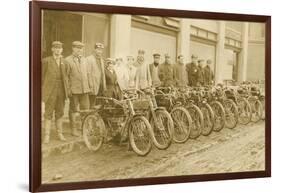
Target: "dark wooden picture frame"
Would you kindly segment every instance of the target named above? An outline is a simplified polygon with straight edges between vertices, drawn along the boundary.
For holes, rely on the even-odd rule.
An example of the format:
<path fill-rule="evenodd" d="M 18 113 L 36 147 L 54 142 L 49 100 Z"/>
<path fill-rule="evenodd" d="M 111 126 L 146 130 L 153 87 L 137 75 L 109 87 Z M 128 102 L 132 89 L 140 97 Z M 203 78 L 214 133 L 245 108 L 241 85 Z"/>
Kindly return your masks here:
<path fill-rule="evenodd" d="M 30 164 L 29 166 L 30 170 L 29 179 L 30 180 L 30 192 L 67 190 L 97 188 L 131 186 L 156 184 L 177 183 L 203 181 L 222 180 L 234 179 L 251 178 L 271 177 L 271 17 L 263 15 L 255 15 L 205 12 L 163 9 L 131 7 L 111 6 L 88 4 L 63 3 L 53 2 L 29 1 L 30 19 L 30 77 L 30 150 Z M 60 183 L 58 184 L 42 184 L 41 181 L 41 9 L 77 11 L 82 11 L 102 13 L 110 13 L 158 16 L 181 17 L 203 19 L 239 21 L 264 22 L 266 26 L 265 35 L 265 72 L 266 76 L 265 83 L 266 102 L 265 137 L 265 171 L 211 174 L 183 176 L 160 177 L 116 180 L 112 180 L 89 182 Z"/>

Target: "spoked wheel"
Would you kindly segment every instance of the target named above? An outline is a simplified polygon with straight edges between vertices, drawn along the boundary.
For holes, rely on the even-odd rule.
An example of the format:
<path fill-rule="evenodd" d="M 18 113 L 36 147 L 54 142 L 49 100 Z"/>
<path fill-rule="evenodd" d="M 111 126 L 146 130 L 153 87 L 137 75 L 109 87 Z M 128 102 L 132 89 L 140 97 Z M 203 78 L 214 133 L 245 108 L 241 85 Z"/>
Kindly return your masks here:
<path fill-rule="evenodd" d="M 174 136 L 173 138 L 174 142 L 178 143 L 182 143 L 186 142 L 190 134 L 191 129 L 192 121 L 191 117 L 189 113 L 185 108 L 181 107 L 175 107 L 170 113 L 174 123 Z"/>
<path fill-rule="evenodd" d="M 204 123 L 203 127 L 202 128 L 202 135 L 206 136 L 210 134 L 211 133 L 214 126 L 214 113 L 210 105 L 206 103 L 203 103 L 200 109 L 203 115 Z"/>
<path fill-rule="evenodd" d="M 209 105 L 211 106 L 214 113 L 214 125 L 213 130 L 218 132 L 218 131 L 222 130 L 225 124 L 225 111 L 223 106 L 220 102 L 216 101 L 214 101 Z"/>
<path fill-rule="evenodd" d="M 262 115 L 262 103 L 255 97 L 250 96 L 248 99 L 249 102 L 251 107 L 252 113 L 251 121 L 253 122 L 257 122 L 261 119 Z"/>
<path fill-rule="evenodd" d="M 204 122 L 203 115 L 200 109 L 195 105 L 193 104 L 189 106 L 188 105 L 187 109 L 191 116 L 192 120 L 192 128 L 190 133 L 190 137 L 191 139 L 195 139 L 195 138 L 199 137 L 202 131 L 202 126 L 203 128 Z"/>
<path fill-rule="evenodd" d="M 97 114 L 90 114 L 85 117 L 83 121 L 82 126 L 83 138 L 86 145 L 89 150 L 95 151 L 99 150 L 103 143 L 105 139 L 106 135 L 106 130 L 104 122 L 100 115 L 96 113 Z"/>
<path fill-rule="evenodd" d="M 235 104 L 233 100 L 229 99 L 226 99 L 224 102 L 224 106 L 226 115 L 226 119 L 225 126 L 230 129 L 232 129 L 237 125 L 238 121 L 238 108 L 236 104 Z"/>
<path fill-rule="evenodd" d="M 251 112 L 251 107 L 249 102 L 244 98 L 239 98 L 237 99 L 238 115 L 239 113 L 238 121 L 239 123 L 244 125 L 248 124 L 251 120 L 252 115 Z"/>
<path fill-rule="evenodd" d="M 129 138 L 130 144 L 132 148 L 135 153 L 141 156 L 145 156 L 146 155 L 151 151 L 152 145 L 152 135 L 153 135 L 151 126 L 150 126 L 149 122 L 145 117 L 141 116 L 135 116 L 137 117 L 133 117 L 128 126 L 129 132 Z"/>
<path fill-rule="evenodd" d="M 155 121 L 153 117 L 151 117 L 151 126 L 153 131 L 154 137 L 154 143 L 157 148 L 163 150 L 163 149 L 167 149 L 170 146 L 173 139 L 174 129 L 174 125 L 173 120 L 169 113 L 165 110 L 161 109 L 157 109 L 156 111 L 155 109 L 155 115 L 156 119 Z"/>

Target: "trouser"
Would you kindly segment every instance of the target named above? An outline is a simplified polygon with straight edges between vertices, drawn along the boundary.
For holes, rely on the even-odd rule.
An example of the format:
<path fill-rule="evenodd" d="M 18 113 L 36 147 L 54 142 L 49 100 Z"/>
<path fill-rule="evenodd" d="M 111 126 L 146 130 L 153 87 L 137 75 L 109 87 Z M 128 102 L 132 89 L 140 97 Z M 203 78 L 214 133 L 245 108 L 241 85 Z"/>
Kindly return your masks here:
<path fill-rule="evenodd" d="M 95 105 L 96 105 L 96 97 L 99 96 L 104 96 L 103 91 L 101 90 L 103 90 L 101 86 L 99 89 L 99 92 L 96 94 L 90 94 L 89 97 L 90 109 L 94 109 Z"/>
<path fill-rule="evenodd" d="M 96 99 L 97 95 L 89 95 L 90 107 L 90 109 L 94 109 L 94 107 L 96 104 Z"/>
<path fill-rule="evenodd" d="M 44 127 L 45 131 L 44 143 L 48 143 L 49 141 L 50 134 L 51 130 L 51 125 L 53 114 L 55 113 L 56 126 L 58 134 L 61 136 L 63 131 L 63 125 L 62 127 L 63 122 L 62 118 L 64 114 L 65 98 L 64 89 L 62 84 L 58 83 L 55 87 L 52 93 L 49 97 L 45 102 L 45 111 L 44 113 L 45 123 Z"/>
<path fill-rule="evenodd" d="M 64 114 L 65 98 L 63 85 L 58 84 L 54 89 L 54 90 L 45 103 L 45 107 L 44 118 L 48 120 L 51 120 L 53 116 L 53 113 L 55 113 L 55 119 L 57 120 L 61 118 Z"/>
<path fill-rule="evenodd" d="M 69 114 L 70 122 L 72 129 L 76 128 L 76 122 L 75 120 L 79 112 L 79 110 L 85 110 L 89 109 L 90 104 L 89 100 L 89 96 L 86 92 L 85 94 L 72 94 L 71 98 L 70 99 L 70 105 Z"/>

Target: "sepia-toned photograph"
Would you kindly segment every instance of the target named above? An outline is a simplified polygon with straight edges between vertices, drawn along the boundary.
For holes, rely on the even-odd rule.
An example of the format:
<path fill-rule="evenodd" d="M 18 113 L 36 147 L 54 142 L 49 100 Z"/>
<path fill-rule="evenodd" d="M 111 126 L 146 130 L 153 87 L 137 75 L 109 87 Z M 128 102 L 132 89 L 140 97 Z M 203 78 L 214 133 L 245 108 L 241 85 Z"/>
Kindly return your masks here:
<path fill-rule="evenodd" d="M 41 13 L 41 105 L 41 153 L 42 157 L 41 178 L 42 184 L 129 179 L 174 176 L 182 176 L 260 171 L 265 171 L 265 66 L 266 36 L 265 23 L 238 21 L 140 15 L 119 14 L 43 9 Z"/>

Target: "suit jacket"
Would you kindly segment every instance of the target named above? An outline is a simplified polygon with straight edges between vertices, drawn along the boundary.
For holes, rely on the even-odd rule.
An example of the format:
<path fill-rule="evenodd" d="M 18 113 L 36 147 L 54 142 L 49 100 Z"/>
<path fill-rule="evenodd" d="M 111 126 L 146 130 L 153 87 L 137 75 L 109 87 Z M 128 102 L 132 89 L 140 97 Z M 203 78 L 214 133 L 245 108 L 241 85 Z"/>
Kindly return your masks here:
<path fill-rule="evenodd" d="M 112 72 L 107 69 L 105 69 L 105 76 L 107 89 L 104 93 L 104 96 L 113 98 L 117 99 L 121 99 L 121 90 L 118 83 L 117 76 L 114 70 Z"/>
<path fill-rule="evenodd" d="M 202 66 L 198 66 L 198 80 L 197 80 L 200 85 L 203 86 L 205 85 L 204 78 L 204 70 Z"/>
<path fill-rule="evenodd" d="M 122 90 L 126 90 L 128 88 L 129 80 L 129 73 L 128 69 L 123 62 L 122 64 L 117 66 L 116 64 L 114 69 L 117 77 L 117 79 L 118 83 L 121 89 Z"/>
<path fill-rule="evenodd" d="M 97 95 L 98 93 L 102 93 L 105 89 L 106 91 L 106 82 L 105 77 L 104 62 L 102 58 L 101 61 L 101 65 L 97 62 L 97 58 L 93 55 L 91 55 L 86 58 L 90 69 L 90 79 L 92 90 L 92 94 Z"/>
<path fill-rule="evenodd" d="M 53 56 L 51 56 L 44 58 L 42 61 L 42 101 L 45 102 L 46 102 L 52 93 L 53 89 L 56 85 L 57 84 L 56 79 L 56 72 L 57 74 L 59 70 L 60 71 L 63 82 L 63 86 L 65 88 L 61 91 L 64 97 L 67 97 L 68 95 L 68 91 L 69 87 L 67 78 L 66 73 L 66 67 L 65 60 L 62 58 L 61 58 L 59 67 L 55 60 Z"/>
<path fill-rule="evenodd" d="M 188 82 L 188 78 L 187 67 L 186 68 L 185 64 L 176 63 L 174 67 L 174 77 L 176 86 L 187 86 Z"/>
<path fill-rule="evenodd" d="M 159 69 L 159 77 L 161 81 L 163 86 L 170 86 L 174 85 L 174 68 L 172 64 L 170 64 L 163 62 L 165 63 L 160 64 Z"/>
<path fill-rule="evenodd" d="M 160 74 L 159 68 L 160 64 L 158 64 L 157 70 L 157 74 L 154 74 L 153 69 L 154 67 L 155 69 L 154 64 L 155 63 L 151 63 L 149 66 L 150 74 L 151 75 L 152 85 L 158 86 L 162 84 L 161 83 L 159 76 L 159 72 Z M 157 77 L 154 76 L 156 75 Z"/>
<path fill-rule="evenodd" d="M 204 67 L 204 81 L 206 85 L 211 85 L 212 83 L 212 81 L 214 77 L 213 73 L 210 67 L 210 65 L 209 67 L 208 65 Z"/>
<path fill-rule="evenodd" d="M 149 67 L 147 64 L 143 63 L 144 64 L 138 64 L 134 66 L 137 66 L 136 75 L 136 88 L 139 89 L 144 89 L 149 87 L 153 84 L 152 83 Z"/>
<path fill-rule="evenodd" d="M 137 68 L 135 66 L 132 65 L 127 67 L 129 69 L 127 69 L 129 77 L 128 86 L 128 88 L 136 88 L 136 74 Z"/>
<path fill-rule="evenodd" d="M 198 86 L 198 68 L 196 64 L 193 63 L 189 64 L 189 68 L 188 66 L 189 72 L 188 70 L 189 82 L 190 86 Z"/>
<path fill-rule="evenodd" d="M 72 55 L 71 55 L 64 59 L 66 60 L 67 66 L 66 70 L 68 81 L 69 79 L 69 86 L 71 94 L 83 94 L 90 93 L 92 90 L 92 84 L 90 80 L 90 70 L 89 66 L 85 57 L 81 57 L 81 60 L 79 64 L 78 58 Z"/>

